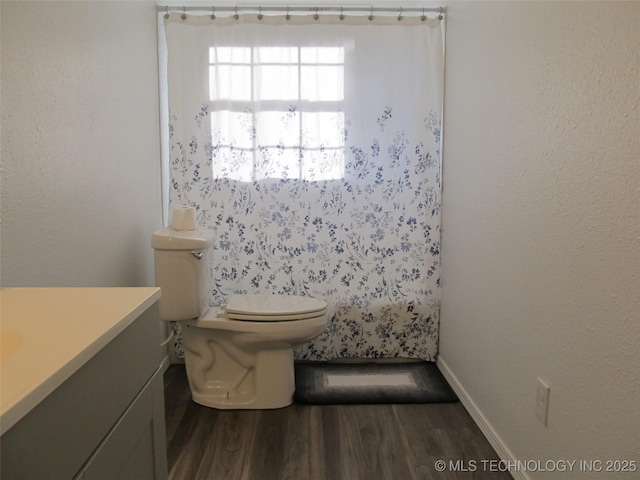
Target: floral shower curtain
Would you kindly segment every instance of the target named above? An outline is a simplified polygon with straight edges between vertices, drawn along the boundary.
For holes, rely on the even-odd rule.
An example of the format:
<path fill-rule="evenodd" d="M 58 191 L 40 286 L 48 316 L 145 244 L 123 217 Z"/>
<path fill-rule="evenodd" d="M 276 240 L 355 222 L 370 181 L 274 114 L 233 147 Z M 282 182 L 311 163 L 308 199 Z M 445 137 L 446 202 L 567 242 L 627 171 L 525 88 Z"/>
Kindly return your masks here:
<path fill-rule="evenodd" d="M 437 352 L 439 314 L 440 236 L 440 141 L 443 80 L 443 40 L 441 19 L 351 16 L 294 16 L 244 15 L 218 18 L 172 13 L 165 17 L 169 116 L 169 204 L 195 206 L 200 227 L 215 232 L 210 305 L 221 305 L 234 293 L 283 293 L 325 298 L 329 304 L 328 330 L 296 351 L 296 358 L 317 360 L 352 357 L 366 358 L 403 357 L 434 360 Z"/>

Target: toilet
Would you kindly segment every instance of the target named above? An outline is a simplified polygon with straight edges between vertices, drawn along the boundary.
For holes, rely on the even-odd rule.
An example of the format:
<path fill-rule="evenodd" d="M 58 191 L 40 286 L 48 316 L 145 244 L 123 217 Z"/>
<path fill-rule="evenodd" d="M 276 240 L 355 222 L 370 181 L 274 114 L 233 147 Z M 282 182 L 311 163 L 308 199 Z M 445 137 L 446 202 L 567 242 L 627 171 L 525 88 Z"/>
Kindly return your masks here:
<path fill-rule="evenodd" d="M 210 307 L 209 270 L 212 252 L 212 234 L 197 230 L 178 230 L 168 227 L 154 232 L 151 244 L 154 250 L 156 285 L 162 288 L 162 296 L 159 301 L 161 320 L 181 322 L 186 371 L 193 400 L 202 405 L 219 409 L 272 409 L 286 407 L 292 403 L 295 387 L 293 349 L 322 333 L 327 325 L 327 304 L 324 300 L 306 296 L 266 294 L 236 294 L 229 297 L 226 305 Z"/>

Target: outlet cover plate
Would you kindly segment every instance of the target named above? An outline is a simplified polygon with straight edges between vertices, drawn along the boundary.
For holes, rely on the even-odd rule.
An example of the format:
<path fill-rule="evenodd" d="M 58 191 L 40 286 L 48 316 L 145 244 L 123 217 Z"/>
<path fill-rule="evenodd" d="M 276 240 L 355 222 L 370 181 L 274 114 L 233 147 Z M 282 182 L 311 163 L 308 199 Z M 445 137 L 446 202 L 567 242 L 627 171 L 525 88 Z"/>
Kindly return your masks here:
<path fill-rule="evenodd" d="M 550 387 L 541 379 L 537 377 L 536 403 L 535 410 L 536 415 L 541 422 L 545 425 L 547 425 L 548 417 L 549 403 L 550 391 Z"/>

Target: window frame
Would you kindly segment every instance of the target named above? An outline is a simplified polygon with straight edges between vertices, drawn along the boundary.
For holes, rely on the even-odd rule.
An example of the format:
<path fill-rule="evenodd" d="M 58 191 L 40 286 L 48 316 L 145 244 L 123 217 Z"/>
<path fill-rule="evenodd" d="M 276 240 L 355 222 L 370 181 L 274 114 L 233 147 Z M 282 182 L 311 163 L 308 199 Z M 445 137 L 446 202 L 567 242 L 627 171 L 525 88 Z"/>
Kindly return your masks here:
<path fill-rule="evenodd" d="M 217 125 L 214 117 L 218 111 L 241 115 L 250 113 L 251 146 L 235 146 L 231 143 L 222 143 L 217 146 L 225 149 L 239 151 L 240 155 L 251 154 L 252 167 L 249 181 L 255 181 L 263 178 L 300 179 L 308 180 L 303 160 L 304 152 L 308 151 L 340 155 L 339 168 L 341 172 L 337 177 L 335 174 L 319 180 L 343 178 L 344 174 L 346 152 L 344 133 L 346 54 L 345 48 L 341 45 L 319 46 L 295 43 L 297 44 L 259 45 L 239 44 L 210 46 L 208 54 L 208 81 L 209 85 L 208 108 L 212 138 Z M 297 71 L 297 90 L 294 98 L 280 99 L 266 99 L 258 98 L 257 75 L 256 70 L 263 67 L 293 65 Z M 311 100 L 303 98 L 303 68 L 308 67 L 337 67 L 341 67 L 341 98 L 336 100 Z M 213 70 L 220 66 L 249 66 L 249 90 L 250 98 L 246 100 L 230 98 L 212 98 Z M 280 142 L 264 144 L 260 144 L 257 132 L 260 127 L 259 115 L 264 112 L 274 112 L 290 116 L 289 121 L 295 120 L 297 126 L 285 128 L 296 128 L 296 144 L 282 146 Z M 339 145 L 305 145 L 304 124 L 305 115 L 323 113 L 334 114 L 340 127 L 338 131 Z M 280 149 L 291 152 L 297 152 L 296 172 L 295 176 L 284 175 L 276 177 L 266 177 L 258 178 L 258 164 L 261 153 L 264 149 Z M 317 61 L 313 62 L 303 60 L 303 48 L 323 48 L 340 49 L 338 62 Z M 295 62 L 260 61 L 259 49 L 283 48 L 296 50 Z M 249 50 L 249 62 L 225 61 L 215 61 L 219 55 L 211 53 L 219 48 L 241 48 Z M 212 165 L 212 178 L 234 178 L 227 173 L 216 174 L 216 167 Z"/>

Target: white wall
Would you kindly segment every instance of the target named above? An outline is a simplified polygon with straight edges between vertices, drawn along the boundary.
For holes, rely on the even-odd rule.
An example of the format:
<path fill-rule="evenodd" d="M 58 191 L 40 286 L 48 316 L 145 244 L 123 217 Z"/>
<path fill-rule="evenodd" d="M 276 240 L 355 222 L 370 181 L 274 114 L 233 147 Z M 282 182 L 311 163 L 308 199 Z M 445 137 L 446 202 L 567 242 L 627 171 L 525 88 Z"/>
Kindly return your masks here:
<path fill-rule="evenodd" d="M 158 92 L 157 83 L 157 43 L 155 2 L 25 2 L 1 1 L 2 189 L 1 273 L 3 286 L 130 286 L 153 285 L 153 256 L 149 236 L 161 223 Z"/>
<path fill-rule="evenodd" d="M 442 297 L 440 359 L 505 449 L 516 459 L 640 460 L 640 2 L 450 2 L 448 7 L 443 192 Z M 537 376 L 552 387 L 548 427 L 541 424 L 534 415 Z M 589 475 L 579 471 L 562 474 L 562 478 L 630 478 L 639 475 L 607 473 Z M 545 474 L 529 473 L 530 478 L 542 478 Z"/>

